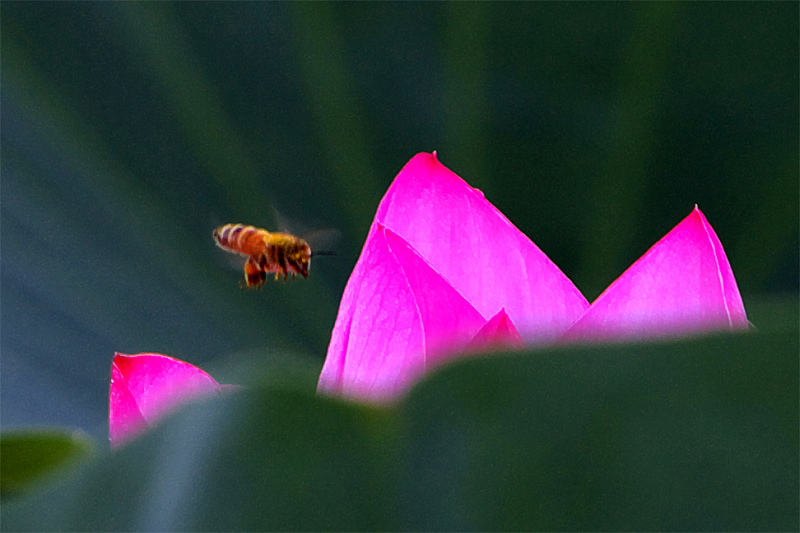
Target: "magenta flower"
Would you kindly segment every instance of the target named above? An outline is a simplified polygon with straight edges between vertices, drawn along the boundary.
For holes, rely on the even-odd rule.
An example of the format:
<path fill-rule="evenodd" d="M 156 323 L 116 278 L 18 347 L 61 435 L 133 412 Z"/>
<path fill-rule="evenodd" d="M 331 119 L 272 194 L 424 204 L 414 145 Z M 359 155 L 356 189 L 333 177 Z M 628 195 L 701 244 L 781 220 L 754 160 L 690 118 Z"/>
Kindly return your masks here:
<path fill-rule="evenodd" d="M 219 384 L 209 375 L 200 369 L 186 362 L 160 354 L 147 354 L 127 355 L 116 353 L 113 359 L 109 394 L 109 437 L 112 448 L 117 447 L 147 430 L 159 420 L 178 407 L 191 401 L 217 393 L 230 386 Z"/>
<path fill-rule="evenodd" d="M 476 190 L 438 162 L 434 153 L 416 155 L 398 174 L 380 204 L 363 249 L 345 289 L 318 387 L 319 392 L 382 402 L 397 398 L 428 370 L 463 353 L 563 342 L 641 339 L 748 327 L 743 305 L 722 245 L 698 208 L 650 250 L 602 294 L 591 307 L 581 293 L 547 256 Z"/>

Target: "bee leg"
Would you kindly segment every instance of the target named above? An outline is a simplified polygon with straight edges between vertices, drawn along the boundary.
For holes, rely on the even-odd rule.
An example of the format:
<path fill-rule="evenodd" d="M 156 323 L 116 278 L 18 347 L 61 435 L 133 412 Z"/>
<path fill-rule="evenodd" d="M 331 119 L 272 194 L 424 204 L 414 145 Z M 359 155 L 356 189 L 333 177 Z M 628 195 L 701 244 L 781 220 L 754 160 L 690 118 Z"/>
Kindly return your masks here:
<path fill-rule="evenodd" d="M 245 264 L 244 269 L 245 283 L 247 288 L 258 288 L 262 286 L 266 278 L 266 273 L 251 256 Z"/>

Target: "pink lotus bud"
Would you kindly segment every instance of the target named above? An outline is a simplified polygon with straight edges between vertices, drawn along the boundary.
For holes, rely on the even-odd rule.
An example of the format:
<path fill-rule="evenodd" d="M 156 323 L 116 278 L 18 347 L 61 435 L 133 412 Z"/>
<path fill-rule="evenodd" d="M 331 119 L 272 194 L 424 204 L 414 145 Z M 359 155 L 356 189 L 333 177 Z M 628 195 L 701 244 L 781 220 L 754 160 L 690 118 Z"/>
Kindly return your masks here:
<path fill-rule="evenodd" d="M 477 190 L 439 163 L 434 153 L 416 155 L 400 172 L 381 201 L 360 256 L 345 289 L 318 387 L 320 392 L 376 401 L 395 400 L 429 369 L 460 354 L 580 340 L 593 342 L 654 338 L 723 330 L 747 329 L 748 323 L 732 271 L 716 234 L 698 208 L 634 264 L 591 305 L 559 269 Z"/>
<path fill-rule="evenodd" d="M 218 393 L 223 387 L 204 371 L 188 363 L 161 354 L 147 354 L 127 355 L 116 353 L 113 359 L 109 394 L 109 437 L 112 448 L 117 447 L 145 431 L 170 412 L 180 406 L 193 400 Z"/>
<path fill-rule="evenodd" d="M 587 301 L 561 271 L 521 232 L 477 191 L 438 162 L 435 155 L 422 153 L 414 157 L 397 176 L 379 206 L 360 257 L 344 292 L 318 389 L 322 392 L 378 401 L 395 399 L 429 369 L 459 352 L 485 346 L 491 341 L 504 345 L 514 345 L 521 339 L 528 343 L 553 342 L 589 307 Z M 497 315 L 497 323 L 486 324 Z"/>

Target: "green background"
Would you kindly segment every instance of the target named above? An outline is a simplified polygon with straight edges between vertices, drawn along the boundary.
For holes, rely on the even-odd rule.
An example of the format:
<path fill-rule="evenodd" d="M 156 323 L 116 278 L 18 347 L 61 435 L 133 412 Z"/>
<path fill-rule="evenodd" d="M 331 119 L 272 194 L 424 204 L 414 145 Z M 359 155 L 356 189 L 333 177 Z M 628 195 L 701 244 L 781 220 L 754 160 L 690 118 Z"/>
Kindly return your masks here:
<path fill-rule="evenodd" d="M 725 3 L 151 3 L 1 3 L 0 259 L 2 380 L 0 412 L 3 430 L 48 424 L 81 429 L 105 447 L 108 385 L 112 353 L 161 352 L 198 364 L 224 382 L 241 378 L 243 369 L 289 358 L 312 377 L 321 365 L 342 292 L 379 201 L 394 176 L 416 152 L 436 150 L 442 162 L 477 188 L 563 269 L 590 300 L 698 204 L 716 230 L 728 254 L 751 319 L 760 328 L 773 323 L 796 324 L 798 284 L 798 63 L 798 4 L 793 2 Z M 314 260 L 309 280 L 267 284 L 262 292 L 240 291 L 241 265 L 212 245 L 211 228 L 229 222 L 241 222 L 308 235 L 339 254 Z"/>

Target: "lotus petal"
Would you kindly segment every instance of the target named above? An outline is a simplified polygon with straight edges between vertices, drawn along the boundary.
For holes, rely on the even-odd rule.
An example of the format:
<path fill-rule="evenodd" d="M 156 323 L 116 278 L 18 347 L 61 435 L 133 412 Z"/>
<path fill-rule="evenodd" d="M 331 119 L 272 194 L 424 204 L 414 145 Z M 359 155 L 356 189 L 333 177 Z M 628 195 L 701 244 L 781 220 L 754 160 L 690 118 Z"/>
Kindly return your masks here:
<path fill-rule="evenodd" d="M 321 392 L 378 401 L 392 400 L 404 392 L 425 372 L 462 349 L 487 321 L 454 289 L 407 243 L 392 231 L 378 224 L 370 234 L 360 257 L 345 289 L 318 388 Z"/>
<path fill-rule="evenodd" d="M 373 226 L 382 224 L 402 237 L 485 317 L 492 317 L 503 308 L 527 344 L 547 343 L 561 334 L 588 309 L 588 302 L 573 284 L 544 253 L 478 191 L 438 161 L 435 154 L 420 153 L 410 160 L 397 176 L 379 205 Z"/>
<path fill-rule="evenodd" d="M 168 356 L 157 354 L 146 354 L 128 355 L 116 353 L 113 360 L 109 397 L 109 436 L 112 447 L 116 447 L 126 442 L 146 430 L 169 412 L 192 400 L 221 391 L 221 386 L 210 376 L 200 369 L 188 363 Z"/>
<path fill-rule="evenodd" d="M 660 240 L 601 294 L 582 318 L 575 323 L 564 336 L 565 340 L 606 341 L 638 340 L 648 338 L 671 337 L 725 330 L 745 330 L 749 325 L 741 297 L 729 263 L 718 237 L 700 210 L 696 206 L 691 214 Z"/>

